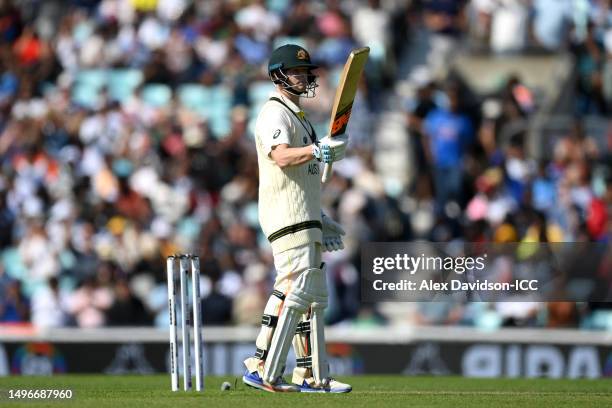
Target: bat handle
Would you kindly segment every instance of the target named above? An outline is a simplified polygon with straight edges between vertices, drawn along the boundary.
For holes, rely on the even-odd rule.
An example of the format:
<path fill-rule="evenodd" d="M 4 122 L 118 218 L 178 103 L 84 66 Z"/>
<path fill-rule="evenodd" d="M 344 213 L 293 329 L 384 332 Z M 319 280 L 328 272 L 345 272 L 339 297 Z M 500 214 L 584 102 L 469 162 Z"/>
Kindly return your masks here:
<path fill-rule="evenodd" d="M 324 167 L 324 169 L 322 179 L 322 183 L 326 184 L 331 175 L 332 171 L 332 163 L 326 163 Z"/>

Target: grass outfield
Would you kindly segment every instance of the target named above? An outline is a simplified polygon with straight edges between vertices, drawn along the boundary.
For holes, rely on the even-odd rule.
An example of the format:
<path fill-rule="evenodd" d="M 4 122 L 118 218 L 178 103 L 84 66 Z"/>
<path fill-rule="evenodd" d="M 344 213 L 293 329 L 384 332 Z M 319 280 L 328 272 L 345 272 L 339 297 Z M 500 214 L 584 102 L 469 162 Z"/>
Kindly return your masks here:
<path fill-rule="evenodd" d="M 256 390 L 245 386 L 239 380 L 234 390 L 234 377 L 206 377 L 206 392 L 200 393 L 170 392 L 168 375 L 139 376 L 67 375 L 52 377 L 0 377 L 0 406 L 15 407 L 51 406 L 56 407 L 63 405 L 94 408 L 111 407 L 127 408 L 138 407 L 249 407 L 260 408 L 279 406 L 294 408 L 313 407 L 366 407 L 370 408 L 393 407 L 451 407 L 455 408 L 472 407 L 608 407 L 612 406 L 612 380 L 489 379 L 468 379 L 457 377 L 359 376 L 338 378 L 354 385 L 354 391 L 348 394 L 273 394 Z M 7 404 L 7 389 L 71 389 L 74 395 L 72 400 L 64 401 L 14 402 Z M 232 385 L 232 391 L 220 391 L 222 381 L 229 381 Z"/>

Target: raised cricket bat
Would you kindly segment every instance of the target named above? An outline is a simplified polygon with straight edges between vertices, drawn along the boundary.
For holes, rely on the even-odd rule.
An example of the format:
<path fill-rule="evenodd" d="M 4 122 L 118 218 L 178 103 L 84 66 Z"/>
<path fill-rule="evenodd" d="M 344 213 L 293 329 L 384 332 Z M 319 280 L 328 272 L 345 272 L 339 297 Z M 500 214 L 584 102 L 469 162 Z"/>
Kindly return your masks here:
<path fill-rule="evenodd" d="M 332 137 L 345 133 L 351 113 L 354 100 L 363 69 L 367 61 L 370 51 L 369 47 L 352 50 L 345 64 L 336 92 L 331 114 L 330 127 L 329 135 Z M 331 175 L 332 167 L 332 163 L 326 163 L 323 171 L 322 182 L 326 183 Z"/>

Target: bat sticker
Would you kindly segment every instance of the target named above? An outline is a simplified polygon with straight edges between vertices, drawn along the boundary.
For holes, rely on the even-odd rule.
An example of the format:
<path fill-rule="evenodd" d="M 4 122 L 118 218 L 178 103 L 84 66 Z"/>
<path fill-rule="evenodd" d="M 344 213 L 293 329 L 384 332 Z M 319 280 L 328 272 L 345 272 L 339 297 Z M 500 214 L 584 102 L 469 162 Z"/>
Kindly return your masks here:
<path fill-rule="evenodd" d="M 352 105 L 350 103 L 344 111 L 337 115 L 333 122 L 331 130 L 331 134 L 334 135 L 342 134 L 346 127 L 349 121 L 351 115 Z"/>

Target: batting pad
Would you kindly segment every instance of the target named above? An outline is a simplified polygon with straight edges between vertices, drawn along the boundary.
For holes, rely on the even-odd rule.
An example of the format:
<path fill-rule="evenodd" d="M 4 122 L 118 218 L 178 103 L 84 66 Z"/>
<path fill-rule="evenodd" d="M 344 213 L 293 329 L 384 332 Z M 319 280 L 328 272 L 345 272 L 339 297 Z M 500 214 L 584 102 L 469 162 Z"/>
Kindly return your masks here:
<path fill-rule="evenodd" d="M 311 329 L 310 338 L 312 350 L 311 354 L 312 364 L 312 371 L 315 382 L 315 386 L 322 386 L 329 376 L 329 365 L 327 359 L 324 331 L 324 308 L 316 307 L 313 306 L 311 314 Z"/>
<path fill-rule="evenodd" d="M 306 270 L 298 276 L 291 291 L 286 296 L 284 307 L 273 336 L 270 348 L 268 352 L 264 368 L 264 380 L 272 382 L 280 375 L 286 361 L 287 352 L 292 342 L 298 323 L 304 314 L 311 306 L 323 309 L 327 306 L 327 292 L 325 270 L 318 268 L 311 268 Z"/>
<path fill-rule="evenodd" d="M 315 386 L 322 386 L 329 376 L 329 365 L 327 359 L 324 331 L 325 326 L 324 315 L 325 308 L 327 307 L 327 292 L 326 269 L 326 263 L 321 263 L 321 273 L 323 280 L 321 284 L 325 293 L 325 297 L 324 301 L 314 302 L 311 308 L 311 328 L 310 339 L 312 350 L 312 366 L 313 376 L 315 380 Z"/>
<path fill-rule="evenodd" d="M 311 367 L 312 367 L 310 334 L 311 332 L 310 311 L 303 315 L 301 320 L 297 327 L 293 341 L 293 345 L 296 357 L 296 366 L 293 371 L 292 382 L 295 384 L 301 385 L 304 380 L 311 377 Z"/>
<path fill-rule="evenodd" d="M 276 328 L 273 335 L 271 344 L 265 360 L 263 380 L 273 384 L 277 378 L 281 375 L 284 368 L 289 347 L 295 334 L 296 327 L 302 315 L 303 311 L 297 310 L 293 307 L 288 307 L 286 304 L 281 314 Z"/>
<path fill-rule="evenodd" d="M 274 332 L 278 323 L 280 310 L 284 301 L 285 297 L 283 293 L 277 290 L 275 290 L 269 299 L 265 307 L 260 331 L 256 340 L 256 344 L 257 350 L 255 356 L 248 358 L 243 362 L 250 373 L 258 371 L 261 377 L 263 373 L 262 361 L 265 360 L 267 355 Z"/>
<path fill-rule="evenodd" d="M 321 269 L 315 269 L 307 270 L 311 273 L 305 277 L 311 291 L 311 306 L 308 314 L 304 316 L 304 322 L 300 326 L 308 325 L 308 328 L 304 327 L 297 331 L 293 344 L 298 358 L 296 369 L 294 371 L 292 381 L 297 384 L 301 384 L 305 380 L 316 387 L 323 386 L 329 376 L 329 365 L 327 359 L 324 331 L 324 313 L 327 303 L 326 265 L 322 262 Z M 311 372 L 312 378 L 309 377 Z"/>

